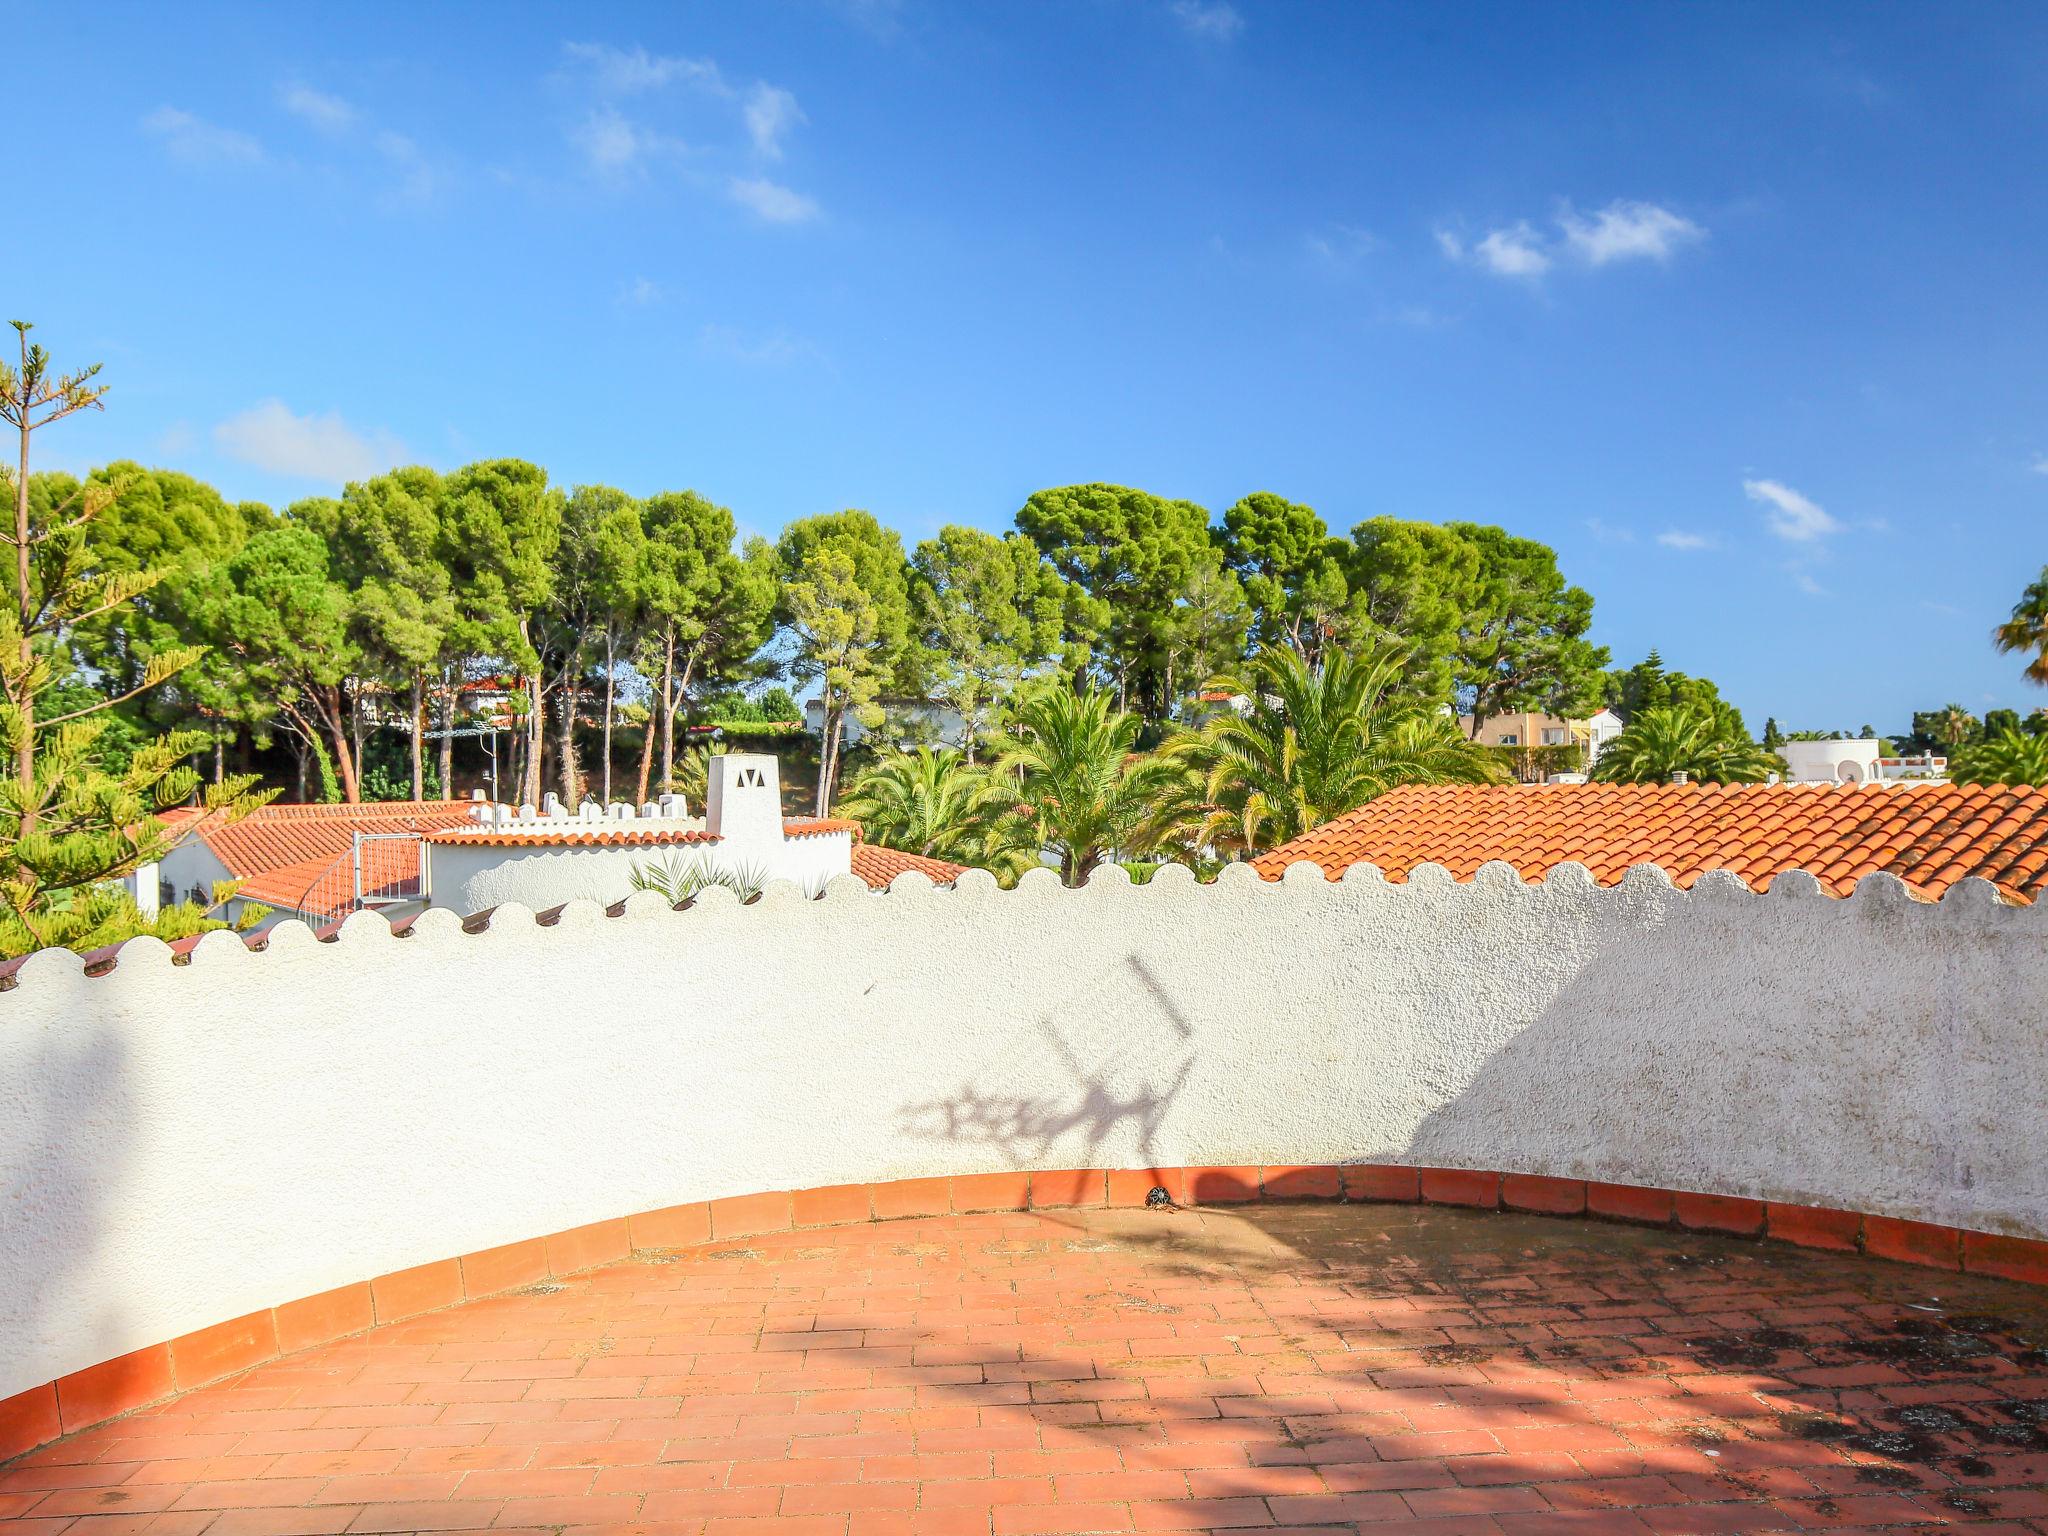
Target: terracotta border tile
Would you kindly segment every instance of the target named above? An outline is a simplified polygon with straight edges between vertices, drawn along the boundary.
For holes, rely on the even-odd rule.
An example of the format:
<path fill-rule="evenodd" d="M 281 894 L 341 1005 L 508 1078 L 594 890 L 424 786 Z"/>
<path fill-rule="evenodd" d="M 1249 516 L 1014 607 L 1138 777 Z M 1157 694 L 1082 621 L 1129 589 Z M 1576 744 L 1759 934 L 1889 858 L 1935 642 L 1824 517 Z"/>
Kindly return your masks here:
<path fill-rule="evenodd" d="M 1766 1208 L 1766 1234 L 1771 1238 L 1810 1248 L 1838 1251 L 1856 1251 L 1862 1232 L 1863 1219 L 1859 1214 L 1831 1209 L 1769 1202 Z"/>
<path fill-rule="evenodd" d="M 1688 1230 L 1707 1231 L 1740 1236 L 1756 1236 L 1764 1230 L 1766 1216 L 1764 1203 L 1756 1199 L 1687 1192 L 1674 1192 L 1674 1215 L 1679 1224 Z"/>
<path fill-rule="evenodd" d="M 1031 1175 L 1030 1202 L 1032 1209 L 1053 1208 L 1098 1207 L 1107 1204 L 1107 1174 L 1101 1169 L 1075 1169 L 1069 1170 L 1034 1171 Z"/>
<path fill-rule="evenodd" d="M 173 1374 L 179 1391 L 221 1379 L 277 1356 L 278 1338 L 274 1313 L 268 1309 L 183 1335 L 171 1343 Z"/>
<path fill-rule="evenodd" d="M 1969 1272 L 2048 1286 L 2048 1242 L 1965 1230 L 1961 1235 L 1963 1268 Z"/>
<path fill-rule="evenodd" d="M 1507 1174 L 1502 1177 L 1501 1203 L 1504 1208 L 1521 1212 L 1560 1215 L 1580 1215 L 1587 1209 L 1587 1193 L 1585 1181 L 1544 1176 Z"/>
<path fill-rule="evenodd" d="M 1417 1203 L 1421 1199 L 1419 1170 L 1405 1165 L 1351 1164 L 1341 1168 L 1345 1198 L 1355 1201 Z"/>
<path fill-rule="evenodd" d="M 1028 1173 L 1000 1173 L 954 1177 L 951 1182 L 952 1210 L 959 1213 L 1021 1211 L 1029 1208 L 1031 1177 Z"/>
<path fill-rule="evenodd" d="M 873 1219 L 872 1187 L 865 1184 L 848 1184 L 792 1191 L 792 1224 L 799 1230 L 869 1221 Z"/>
<path fill-rule="evenodd" d="M 1297 1199 L 1337 1199 L 1343 1196 L 1343 1170 L 1331 1165 L 1307 1165 L 1303 1166 L 1265 1167 L 1260 1171 L 1264 1198 L 1284 1200 Z"/>
<path fill-rule="evenodd" d="M 785 1191 L 722 1198 L 708 1202 L 712 1241 L 792 1230 L 792 1195 Z"/>
<path fill-rule="evenodd" d="M 166 1343 L 139 1350 L 62 1377 L 54 1384 L 63 1429 L 68 1432 L 107 1420 L 171 1394 L 174 1382 L 170 1345 Z"/>
<path fill-rule="evenodd" d="M 624 1217 L 588 1224 L 550 1235 L 543 1239 L 550 1273 L 559 1276 L 623 1260 L 631 1253 L 631 1246 L 628 1222 Z"/>
<path fill-rule="evenodd" d="M 465 1297 L 472 1298 L 495 1294 L 535 1283 L 549 1275 L 546 1240 L 536 1238 L 464 1255 L 459 1261 Z"/>
<path fill-rule="evenodd" d="M 1206 1166 L 1183 1169 L 1188 1203 L 1201 1205 L 1249 1203 L 1259 1200 L 1261 1171 L 1257 1166 Z"/>
<path fill-rule="evenodd" d="M 1643 1186 L 1614 1184 L 1588 1180 L 1586 1184 L 1588 1213 L 1595 1216 L 1636 1223 L 1669 1226 L 1674 1219 L 1675 1196 L 1673 1191 Z"/>
<path fill-rule="evenodd" d="M 872 1186 L 876 1219 L 889 1219 L 950 1214 L 951 1208 L 951 1180 L 944 1176 L 879 1183 Z"/>
<path fill-rule="evenodd" d="M 462 1282 L 459 1260 L 451 1258 L 380 1276 L 370 1282 L 377 1323 L 381 1324 L 451 1305 L 462 1299 Z"/>
<path fill-rule="evenodd" d="M 712 1231 L 709 1202 L 694 1202 L 634 1215 L 627 1218 L 629 1235 L 634 1248 L 659 1249 L 686 1247 L 709 1241 Z"/>
<path fill-rule="evenodd" d="M 56 1384 L 51 1383 L 19 1393 L 0 1402 L 0 1463 L 59 1437 L 63 1431 L 59 1410 Z"/>
<path fill-rule="evenodd" d="M 371 1285 L 361 1282 L 281 1305 L 272 1310 L 281 1354 L 287 1354 L 372 1328 L 375 1322 Z"/>
<path fill-rule="evenodd" d="M 1863 1224 L 1865 1253 L 1922 1266 L 1950 1270 L 1961 1270 L 1961 1233 L 1954 1228 L 1896 1218 L 1865 1216 Z"/>
<path fill-rule="evenodd" d="M 1421 1197 L 1423 1202 L 1486 1209 L 1498 1208 L 1501 1198 L 1502 1176 L 1499 1172 L 1426 1167 L 1419 1170 Z"/>

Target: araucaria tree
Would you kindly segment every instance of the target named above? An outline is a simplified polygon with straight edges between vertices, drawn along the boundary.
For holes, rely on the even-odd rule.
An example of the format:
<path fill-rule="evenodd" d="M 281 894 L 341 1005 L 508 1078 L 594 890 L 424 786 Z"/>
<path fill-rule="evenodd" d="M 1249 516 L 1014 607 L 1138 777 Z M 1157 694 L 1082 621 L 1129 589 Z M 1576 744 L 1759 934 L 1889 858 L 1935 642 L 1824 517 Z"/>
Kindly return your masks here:
<path fill-rule="evenodd" d="M 155 651 L 125 693 L 53 712 L 40 707 L 58 683 L 57 649 L 78 626 L 113 615 L 157 582 L 156 571 L 107 569 L 93 546 L 94 522 L 113 497 L 105 484 L 82 484 L 67 501 L 32 516 L 30 454 L 32 433 L 79 411 L 99 408 L 106 386 L 93 384 L 98 365 L 70 375 L 54 373 L 44 350 L 26 340 L 31 326 L 17 321 L 19 364 L 0 361 L 0 417 L 19 435 L 16 463 L 4 473 L 14 512 L 11 529 L 0 536 L 13 550 L 11 599 L 0 606 L 0 748 L 7 751 L 14 771 L 0 781 L 0 954 L 12 956 L 47 947 L 92 948 L 145 932 L 170 939 L 220 925 L 209 912 L 232 896 L 233 886 L 218 887 L 210 904 L 183 903 L 147 918 L 117 881 L 164 856 L 180 839 L 154 813 L 192 797 L 200 778 L 184 761 L 208 743 L 204 731 L 172 731 L 141 744 L 118 774 L 98 765 L 93 752 L 116 704 L 160 686 L 197 659 L 194 648 L 173 646 Z M 232 778 L 208 787 L 205 804 L 212 813 L 231 819 L 256 805 L 252 778 Z"/>

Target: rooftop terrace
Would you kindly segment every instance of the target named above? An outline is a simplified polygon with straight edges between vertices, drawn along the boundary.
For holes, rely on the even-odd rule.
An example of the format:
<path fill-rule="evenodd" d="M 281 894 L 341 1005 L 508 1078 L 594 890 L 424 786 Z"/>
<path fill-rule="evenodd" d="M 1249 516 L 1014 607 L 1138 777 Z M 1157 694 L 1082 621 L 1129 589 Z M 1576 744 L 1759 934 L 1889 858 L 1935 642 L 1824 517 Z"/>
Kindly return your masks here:
<path fill-rule="evenodd" d="M 2048 1530 L 2048 1295 L 2038 1289 L 1719 1237 L 1423 1206 L 1269 1206 L 1194 1210 L 1070 1209 L 937 1217 L 753 1235 L 681 1250 L 659 1249 L 310 1349 L 52 1445 L 0 1472 L 0 1516 L 25 1530 L 251 1533 L 481 1529 L 562 1532 L 808 1532 L 839 1536 L 1363 1527 L 1473 1536 L 1890 1528 L 1959 1523 L 2016 1532 Z"/>

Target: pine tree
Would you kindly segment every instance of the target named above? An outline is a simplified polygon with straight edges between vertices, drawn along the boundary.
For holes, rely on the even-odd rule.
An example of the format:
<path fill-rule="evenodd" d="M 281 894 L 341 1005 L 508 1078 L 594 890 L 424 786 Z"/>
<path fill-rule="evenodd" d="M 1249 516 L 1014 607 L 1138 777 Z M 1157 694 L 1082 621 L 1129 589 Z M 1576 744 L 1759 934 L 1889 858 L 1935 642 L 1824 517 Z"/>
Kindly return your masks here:
<path fill-rule="evenodd" d="M 200 657 L 197 647 L 169 647 L 153 655 L 131 688 L 50 712 L 42 707 L 60 685 L 60 646 L 76 627 L 126 606 L 161 579 L 158 571 L 109 569 L 96 557 L 92 523 L 115 495 L 107 485 L 86 483 L 53 507 L 35 508 L 28 484 L 32 433 L 81 410 L 100 409 L 106 386 L 93 384 L 98 364 L 67 376 L 53 373 L 45 350 L 26 341 L 30 326 L 17 320 L 19 366 L 0 361 L 0 418 L 18 431 L 18 458 L 12 470 L 0 470 L 14 499 L 13 527 L 0 536 L 14 551 L 10 600 L 0 603 L 0 745 L 13 759 L 14 772 L 0 779 L 0 954 L 12 956 L 51 946 L 87 950 L 147 932 L 167 940 L 225 925 L 209 914 L 235 893 L 231 882 L 216 886 L 209 904 L 185 903 L 146 917 L 117 880 L 163 858 L 192 828 L 173 833 L 155 813 L 189 800 L 199 786 L 199 774 L 183 761 L 209 745 L 205 731 L 175 731 L 142 744 L 116 773 L 101 765 L 93 748 L 114 720 L 110 710 L 161 685 Z M 204 798 L 209 813 L 231 820 L 260 804 L 252 775 L 210 785 Z M 236 926 L 260 921 L 261 909 L 248 909 Z"/>

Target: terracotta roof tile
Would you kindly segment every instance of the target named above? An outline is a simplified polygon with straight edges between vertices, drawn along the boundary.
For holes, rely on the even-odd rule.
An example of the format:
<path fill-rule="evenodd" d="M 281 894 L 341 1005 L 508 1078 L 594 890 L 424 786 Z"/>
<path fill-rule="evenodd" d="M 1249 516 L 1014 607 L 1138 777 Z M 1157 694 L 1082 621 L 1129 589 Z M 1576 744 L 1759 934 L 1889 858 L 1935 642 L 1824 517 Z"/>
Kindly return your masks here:
<path fill-rule="evenodd" d="M 241 895 L 268 905 L 292 909 L 312 892 L 322 876 L 350 854 L 353 833 L 427 832 L 467 822 L 474 805 L 468 801 L 399 802 L 346 805 L 270 804 L 232 823 L 182 808 L 161 817 L 174 831 L 197 822 L 196 833 L 232 876 L 243 881 Z M 411 885 L 418 877 L 418 846 L 409 841 L 365 844 L 366 889 Z"/>
<path fill-rule="evenodd" d="M 1991 879 L 2007 899 L 2027 903 L 2048 892 L 2048 790 L 2024 786 L 1888 785 L 1590 785 L 1410 786 L 1395 790 L 1254 861 L 1261 875 L 1274 880 L 1293 862 L 1311 859 L 1335 880 L 1353 863 L 1371 863 L 1399 882 L 1419 863 L 1438 863 L 1465 880 L 1488 860 L 1503 860 L 1534 881 L 1564 861 L 1584 864 L 1601 884 L 1617 884 L 1632 864 L 1654 863 L 1687 888 L 1709 869 L 1729 869 L 1758 890 L 1787 869 L 1810 870 L 1831 894 L 1845 895 L 1863 875 L 1882 871 L 1897 875 L 1928 900 L 1966 876 Z"/>
<path fill-rule="evenodd" d="M 884 889 L 896 875 L 909 871 L 925 874 L 936 884 L 950 884 L 967 870 L 968 866 L 856 841 L 852 854 L 852 872 L 874 889 Z"/>

